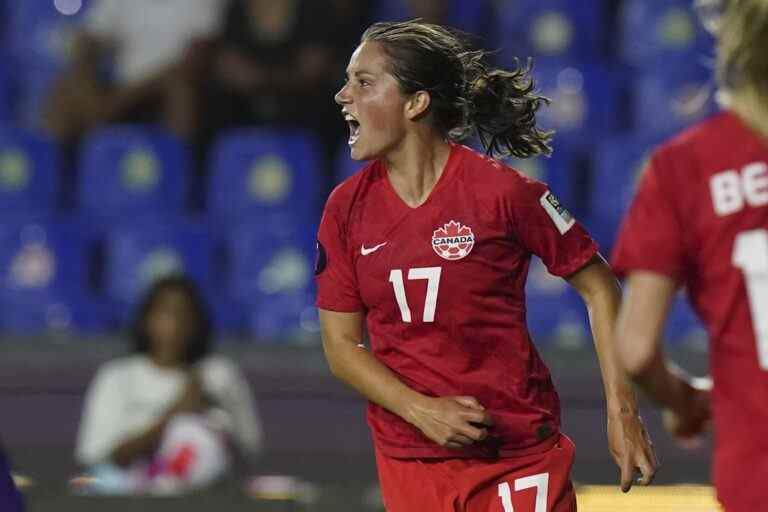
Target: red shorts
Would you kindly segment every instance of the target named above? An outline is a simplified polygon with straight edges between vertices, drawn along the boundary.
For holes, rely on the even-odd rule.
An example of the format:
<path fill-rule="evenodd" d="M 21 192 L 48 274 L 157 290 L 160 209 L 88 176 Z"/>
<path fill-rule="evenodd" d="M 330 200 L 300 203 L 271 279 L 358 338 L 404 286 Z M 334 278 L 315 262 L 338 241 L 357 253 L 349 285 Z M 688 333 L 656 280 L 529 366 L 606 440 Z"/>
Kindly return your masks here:
<path fill-rule="evenodd" d="M 397 459 L 385 456 L 377 448 L 376 458 L 382 495 L 387 512 L 410 512 L 419 511 L 442 512 L 576 512 L 576 495 L 570 479 L 570 473 L 574 459 L 575 447 L 569 438 L 563 435 L 550 450 L 540 454 L 491 460 L 454 458 L 448 459 Z"/>
<path fill-rule="evenodd" d="M 760 448 L 757 443 L 752 453 L 746 454 L 741 450 L 730 452 L 723 450 L 715 453 L 713 468 L 713 477 L 718 499 L 726 512 L 750 512 L 766 510 L 766 501 L 768 497 L 765 479 L 768 474 L 768 451 Z"/>

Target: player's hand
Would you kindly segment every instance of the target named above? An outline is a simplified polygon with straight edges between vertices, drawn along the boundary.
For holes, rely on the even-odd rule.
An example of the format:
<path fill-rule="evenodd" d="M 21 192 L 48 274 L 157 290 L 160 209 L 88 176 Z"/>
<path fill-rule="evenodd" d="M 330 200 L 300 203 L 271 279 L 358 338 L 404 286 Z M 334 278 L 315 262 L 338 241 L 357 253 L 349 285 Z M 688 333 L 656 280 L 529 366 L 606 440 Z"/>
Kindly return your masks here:
<path fill-rule="evenodd" d="M 621 488 L 623 492 L 628 492 L 633 485 L 636 471 L 640 473 L 636 481 L 644 486 L 650 484 L 658 468 L 658 461 L 649 436 L 639 415 L 627 408 L 608 413 L 608 433 L 609 449 L 621 472 Z"/>
<path fill-rule="evenodd" d="M 176 413 L 187 412 L 198 412 L 204 410 L 209 404 L 203 388 L 202 379 L 197 370 L 190 370 L 187 375 L 187 381 L 185 386 L 172 407 L 172 412 Z"/>
<path fill-rule="evenodd" d="M 697 378 L 688 383 L 684 406 L 681 410 L 677 411 L 666 409 L 662 412 L 662 416 L 664 427 L 675 439 L 680 446 L 686 448 L 695 448 L 699 446 L 701 441 L 701 436 L 708 428 L 711 416 L 710 405 L 710 395 L 712 387 L 712 381 L 708 378 Z"/>
<path fill-rule="evenodd" d="M 427 437 L 438 444 L 447 448 L 460 449 L 485 439 L 488 435 L 488 427 L 493 426 L 493 420 L 483 406 L 474 397 L 460 396 L 429 398 L 411 406 L 408 420 L 415 426 Z"/>

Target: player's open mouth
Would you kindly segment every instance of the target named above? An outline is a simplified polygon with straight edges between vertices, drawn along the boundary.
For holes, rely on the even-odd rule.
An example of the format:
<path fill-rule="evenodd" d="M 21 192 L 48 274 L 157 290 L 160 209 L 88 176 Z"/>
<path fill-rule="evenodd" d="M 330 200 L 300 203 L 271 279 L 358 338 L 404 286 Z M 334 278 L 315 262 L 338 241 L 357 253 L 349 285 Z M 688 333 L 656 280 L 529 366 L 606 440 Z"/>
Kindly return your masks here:
<path fill-rule="evenodd" d="M 358 140 L 360 133 L 360 123 L 353 116 L 349 114 L 345 114 L 345 119 L 349 127 L 350 135 L 349 134 L 348 144 L 353 145 Z"/>

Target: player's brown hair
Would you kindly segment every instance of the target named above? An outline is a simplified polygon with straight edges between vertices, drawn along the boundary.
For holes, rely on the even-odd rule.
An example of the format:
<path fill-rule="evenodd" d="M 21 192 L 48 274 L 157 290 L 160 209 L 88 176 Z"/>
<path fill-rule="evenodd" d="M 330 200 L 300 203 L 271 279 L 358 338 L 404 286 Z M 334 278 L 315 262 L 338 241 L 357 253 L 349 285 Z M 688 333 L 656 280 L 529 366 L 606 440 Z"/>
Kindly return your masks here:
<path fill-rule="evenodd" d="M 728 0 L 718 28 L 717 67 L 718 80 L 729 88 L 737 90 L 745 85 L 751 87 L 768 98 L 768 58 L 765 53 L 768 48 L 768 0 Z"/>
<path fill-rule="evenodd" d="M 396 78 L 403 93 L 407 95 L 422 91 L 428 92 L 431 98 L 430 109 L 432 123 L 443 136 L 456 141 L 477 135 L 488 154 L 496 156 L 512 155 L 522 158 L 551 153 L 552 132 L 539 129 L 536 125 L 535 116 L 538 109 L 550 100 L 537 94 L 531 74 L 531 62 L 524 66 L 519 63 L 511 70 L 494 68 L 485 63 L 486 51 L 471 50 L 464 35 L 441 26 L 415 20 L 402 22 L 382 22 L 373 24 L 364 33 L 360 41 L 379 43 L 390 60 L 390 73 Z"/>

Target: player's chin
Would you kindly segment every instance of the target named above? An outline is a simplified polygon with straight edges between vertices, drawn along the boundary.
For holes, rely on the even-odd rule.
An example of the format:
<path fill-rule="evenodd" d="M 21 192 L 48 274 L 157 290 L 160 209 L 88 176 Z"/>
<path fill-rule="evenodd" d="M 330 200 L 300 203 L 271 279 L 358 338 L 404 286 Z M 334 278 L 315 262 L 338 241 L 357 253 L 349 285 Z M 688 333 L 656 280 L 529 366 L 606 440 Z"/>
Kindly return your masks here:
<path fill-rule="evenodd" d="M 366 161 L 375 159 L 378 156 L 371 151 L 365 148 L 365 146 L 360 143 L 362 141 L 358 140 L 354 144 L 350 145 L 350 156 L 352 160 L 359 161 Z"/>

